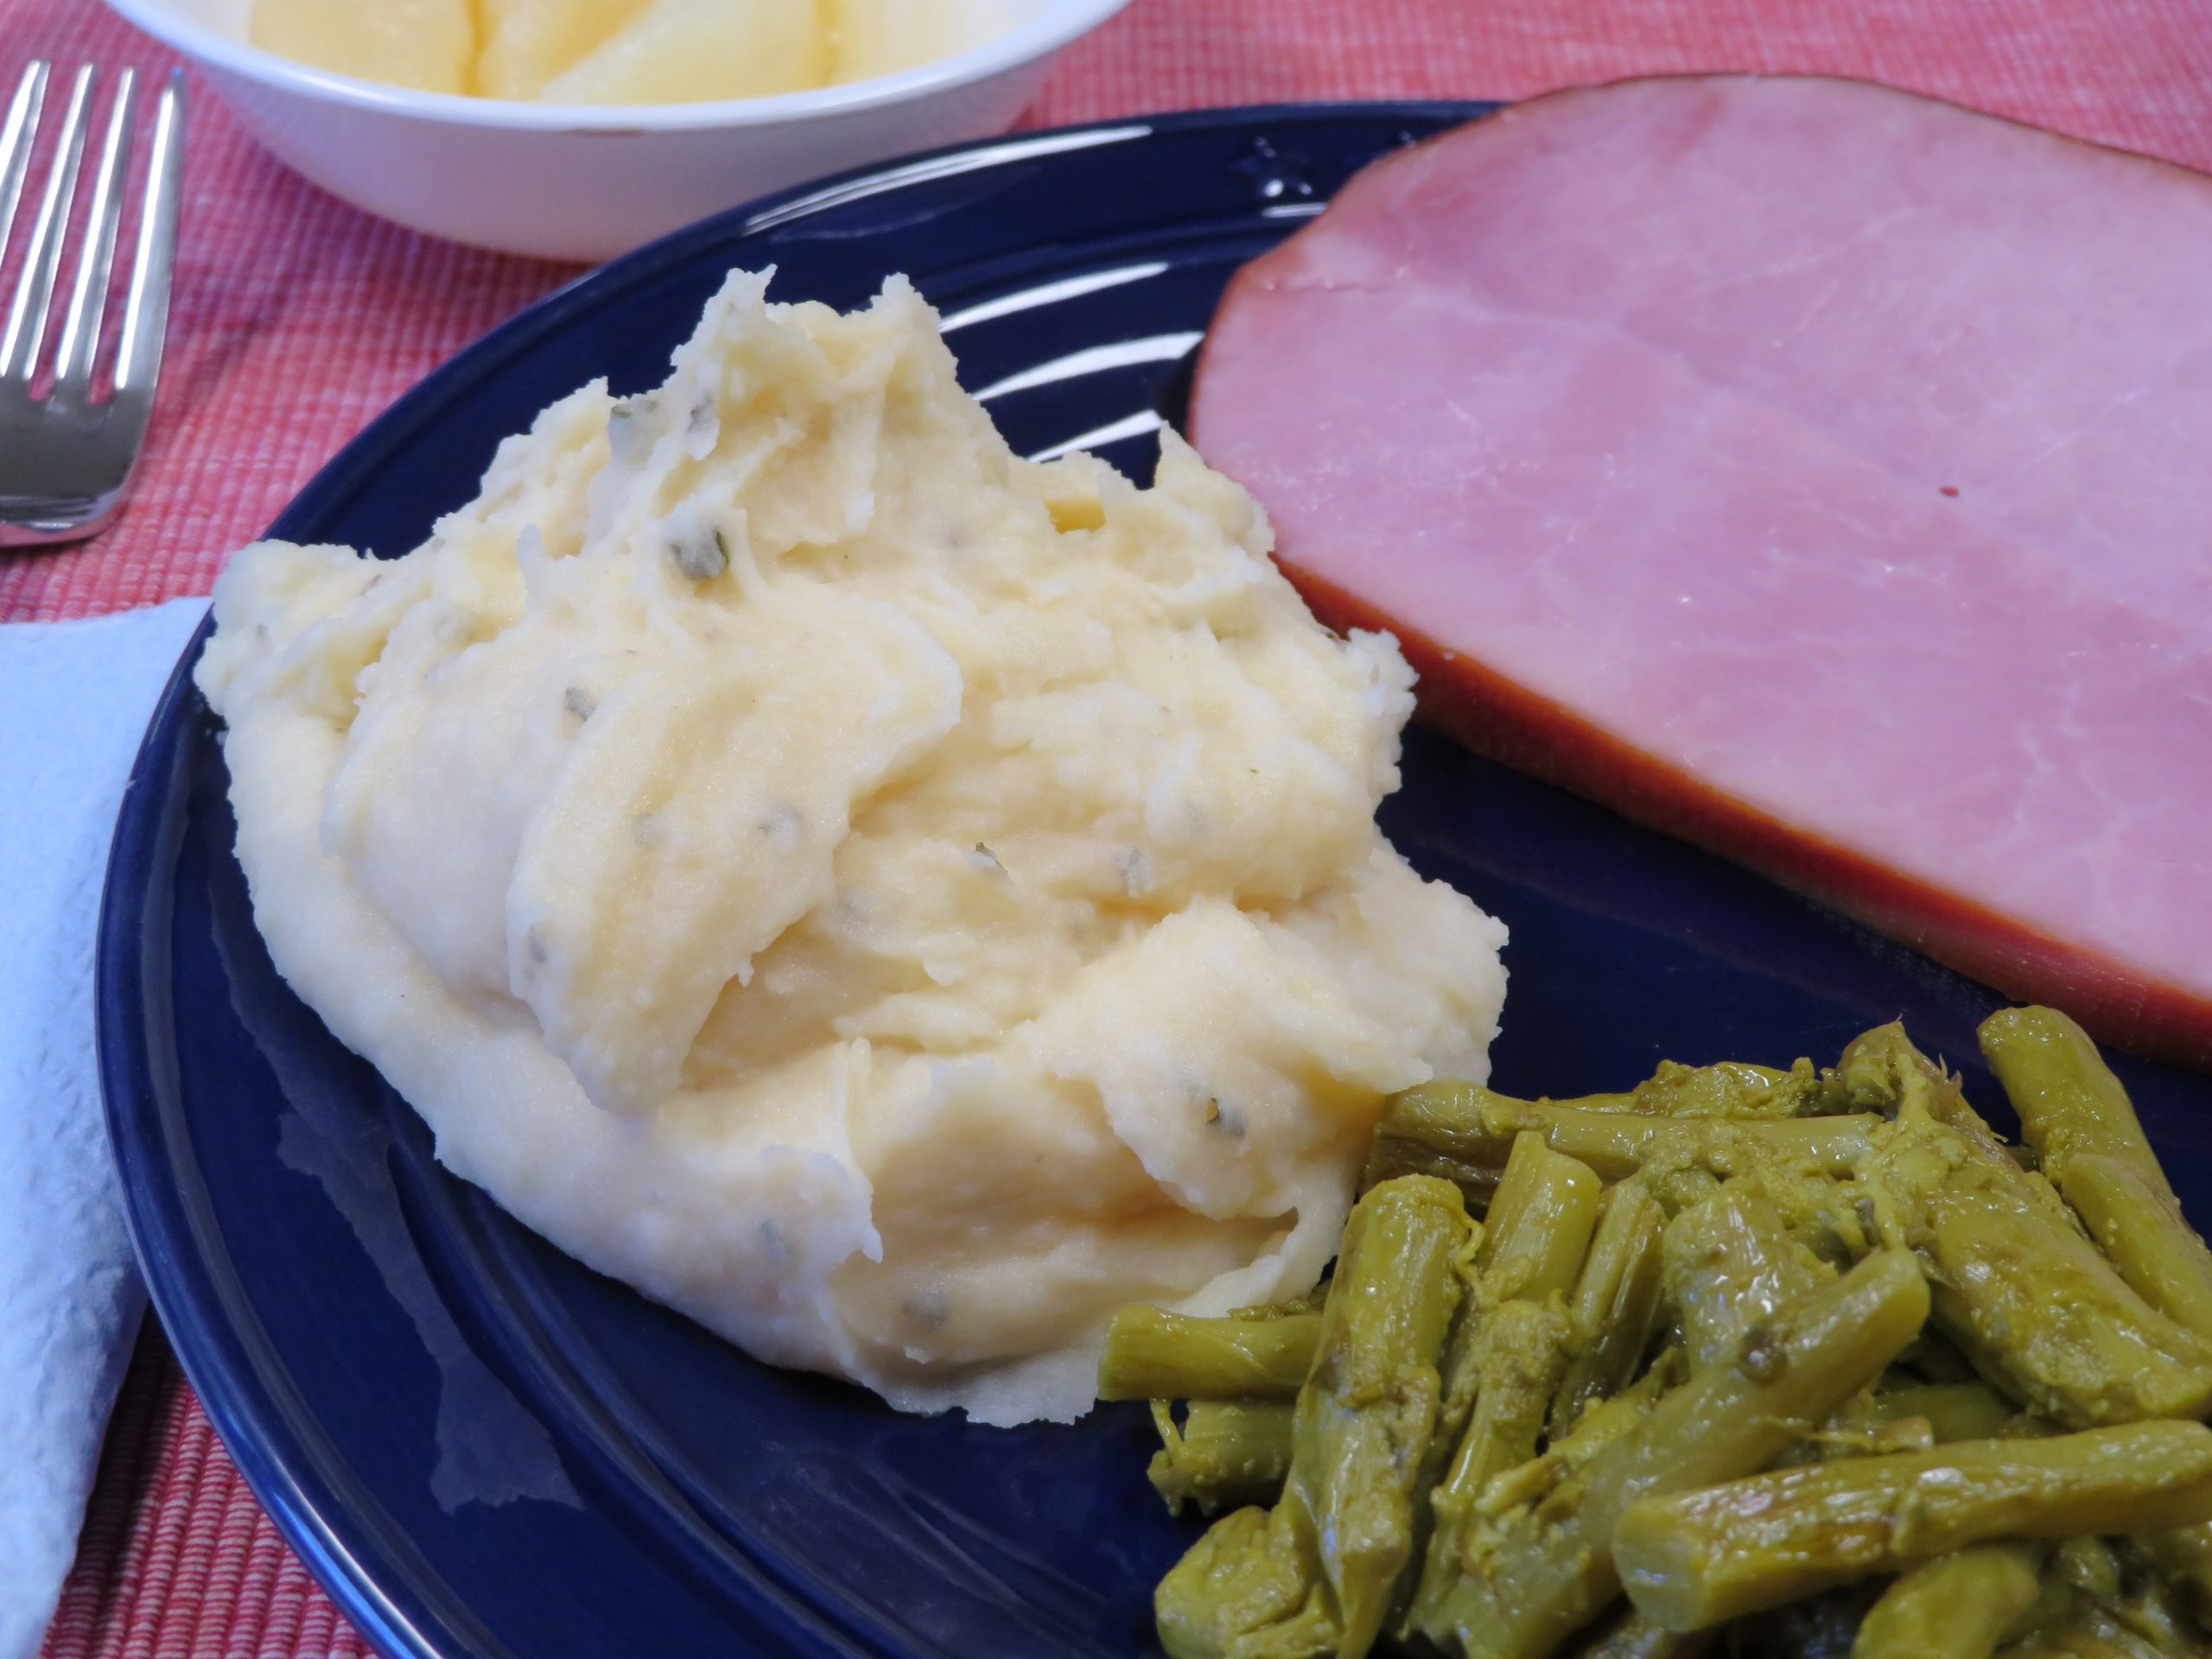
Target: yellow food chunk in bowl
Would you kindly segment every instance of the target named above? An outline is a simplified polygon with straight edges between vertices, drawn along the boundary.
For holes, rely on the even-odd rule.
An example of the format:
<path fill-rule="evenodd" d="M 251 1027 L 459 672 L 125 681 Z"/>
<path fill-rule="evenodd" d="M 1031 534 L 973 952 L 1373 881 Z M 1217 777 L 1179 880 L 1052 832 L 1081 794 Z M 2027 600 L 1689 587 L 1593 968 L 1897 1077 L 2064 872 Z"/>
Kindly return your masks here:
<path fill-rule="evenodd" d="M 472 68 L 477 44 L 470 0 L 384 0 L 384 3 L 363 4 L 360 0 L 261 0 L 252 13 L 251 43 L 312 67 L 395 86 L 438 92 L 461 93 L 472 91 Z"/>
<path fill-rule="evenodd" d="M 645 0 L 479 0 L 482 38 L 474 90 L 486 98 L 534 99 L 548 82 L 597 50 L 644 9 Z"/>
<path fill-rule="evenodd" d="M 815 0 L 651 0 L 607 41 L 574 67 L 548 81 L 538 95 L 547 102 L 594 104 L 702 102 L 786 92 L 819 86 L 830 79 L 829 43 Z"/>

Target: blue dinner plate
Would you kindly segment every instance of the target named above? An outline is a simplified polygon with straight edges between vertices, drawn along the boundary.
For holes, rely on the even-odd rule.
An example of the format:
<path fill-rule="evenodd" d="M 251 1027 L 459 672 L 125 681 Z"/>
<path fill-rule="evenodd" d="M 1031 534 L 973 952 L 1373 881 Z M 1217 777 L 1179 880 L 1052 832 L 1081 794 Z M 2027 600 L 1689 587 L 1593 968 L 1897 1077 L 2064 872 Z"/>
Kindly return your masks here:
<path fill-rule="evenodd" d="M 1144 1479 L 1151 1433 L 1141 1408 L 1102 1408 L 1079 1425 L 999 1430 L 897 1414 L 858 1389 L 760 1365 L 698 1327 L 565 1257 L 435 1165 L 427 1130 L 370 1066 L 342 1048 L 277 976 L 253 927 L 215 724 L 186 677 L 196 641 L 156 714 L 120 816 L 101 923 L 98 989 L 103 1079 L 134 1233 L 158 1309 L 189 1376 L 256 1493 L 347 1616 L 387 1655 L 567 1659 L 869 1656 L 880 1659 L 1121 1659 L 1154 1653 L 1149 1592 L 1196 1530 L 1166 1516 Z M 1095 125 L 948 150 L 787 194 L 686 231 L 581 281 L 485 339 L 411 392 L 329 464 L 272 532 L 402 554 L 469 496 L 496 443 L 555 398 L 602 374 L 620 393 L 652 385 L 729 267 L 776 265 L 778 296 L 855 306 L 901 270 L 942 310 L 965 377 L 1025 453 L 1086 445 L 1146 475 L 1160 421 L 1179 419 L 1192 351 L 1230 272 L 1300 225 L 1361 164 L 1485 107 L 1421 104 L 1238 110 Z M 1508 1090 L 1566 1093 L 1626 1085 L 1661 1059 L 1831 1058 L 1858 1029 L 1902 1014 L 1923 1045 L 1962 1062 L 1986 1108 L 1998 1097 L 1970 1057 L 1995 995 L 1757 878 L 1415 731 L 1384 825 L 1425 874 L 1452 882 L 1511 925 L 1510 988 L 1495 1077 Z M 2212 1216 L 2212 1079 L 2123 1059 L 2119 1065 L 2194 1213 Z"/>

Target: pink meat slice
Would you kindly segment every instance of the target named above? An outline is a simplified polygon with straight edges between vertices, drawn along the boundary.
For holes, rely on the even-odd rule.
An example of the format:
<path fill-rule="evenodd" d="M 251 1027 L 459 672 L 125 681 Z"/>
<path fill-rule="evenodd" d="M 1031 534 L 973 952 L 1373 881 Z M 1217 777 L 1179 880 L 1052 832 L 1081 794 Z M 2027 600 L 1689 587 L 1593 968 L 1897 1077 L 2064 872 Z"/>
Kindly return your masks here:
<path fill-rule="evenodd" d="M 1421 671 L 1429 714 L 1478 747 L 1769 870 L 2014 995 L 2066 1006 L 2110 1041 L 2212 1064 L 2212 178 L 1901 93 L 1836 79 L 1728 77 L 1642 80 L 1548 96 L 1376 163 L 1316 221 L 1237 278 L 1211 331 L 1193 400 L 1193 437 L 1209 460 L 1253 490 L 1277 525 L 1281 558 L 1328 620 L 1394 629 Z"/>

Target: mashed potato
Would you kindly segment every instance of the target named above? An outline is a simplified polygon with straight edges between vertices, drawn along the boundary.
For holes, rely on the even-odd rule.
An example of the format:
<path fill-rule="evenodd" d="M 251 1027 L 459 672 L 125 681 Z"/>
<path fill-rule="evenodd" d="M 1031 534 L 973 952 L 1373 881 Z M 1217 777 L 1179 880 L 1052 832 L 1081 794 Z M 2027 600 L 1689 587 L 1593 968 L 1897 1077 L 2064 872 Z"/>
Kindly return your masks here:
<path fill-rule="evenodd" d="M 1332 1255 L 1381 1095 L 1442 1072 L 1481 1078 L 1503 996 L 1502 928 L 1455 892 L 1416 877 L 1374 827 L 1411 706 L 1409 671 L 1389 638 L 1325 632 L 1274 568 L 1255 505 L 1171 436 L 1148 491 L 1089 456 L 1023 462 L 961 390 L 929 308 L 899 280 L 864 313 L 766 303 L 764 276 L 734 275 L 657 391 L 619 401 L 597 384 L 559 402 L 501 448 L 476 499 L 403 560 L 266 543 L 242 551 L 222 579 L 200 684 L 224 719 L 241 859 L 275 963 L 340 1039 L 374 1063 L 435 1129 L 440 1159 L 564 1249 L 777 1363 L 853 1376 L 912 1410 L 957 1406 L 995 1423 L 1081 1414 L 1105 1317 L 1131 1300 L 1217 1312 L 1305 1290 Z"/>

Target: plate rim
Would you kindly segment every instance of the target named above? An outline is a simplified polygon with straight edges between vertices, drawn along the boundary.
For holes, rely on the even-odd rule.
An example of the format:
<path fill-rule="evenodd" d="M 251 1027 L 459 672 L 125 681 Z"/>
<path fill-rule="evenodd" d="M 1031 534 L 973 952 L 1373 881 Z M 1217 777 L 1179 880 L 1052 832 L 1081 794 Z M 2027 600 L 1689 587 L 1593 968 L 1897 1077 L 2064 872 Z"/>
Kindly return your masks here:
<path fill-rule="evenodd" d="M 388 1581 L 394 1554 L 416 1555 L 412 1541 L 372 1524 L 304 1457 L 300 1417 L 277 1402 L 266 1334 L 242 1327 L 202 1248 L 193 1248 L 201 1230 L 170 1160 L 177 1143 L 165 1130 L 177 1089 L 149 1033 L 174 1024 L 168 959 L 175 852 L 182 835 L 185 794 L 175 785 L 191 755 L 195 724 L 210 718 L 191 678 L 213 627 L 212 609 L 192 632 L 154 706 L 127 779 L 105 866 L 94 942 L 93 991 L 97 1071 L 129 1235 L 157 1318 L 211 1425 L 259 1504 L 333 1603 L 378 1652 L 401 1659 L 451 1659 L 508 1649 L 465 1609 L 433 1609 Z M 1500 106 L 1495 99 L 1388 99 L 1274 102 L 1124 116 L 1010 133 L 907 154 L 807 181 L 714 214 L 576 276 L 478 337 L 410 386 L 319 467 L 262 535 L 279 539 L 356 487 L 463 387 L 480 382 L 610 299 L 657 280 L 714 247 L 769 228 L 752 222 L 842 187 L 961 155 L 1131 128 L 1131 142 L 1183 131 L 1397 117 L 1429 123 L 1469 120 Z M 783 1621 L 747 1593 L 747 1633 Z M 887 191 L 928 185 L 942 175 L 925 173 L 887 185 Z"/>

